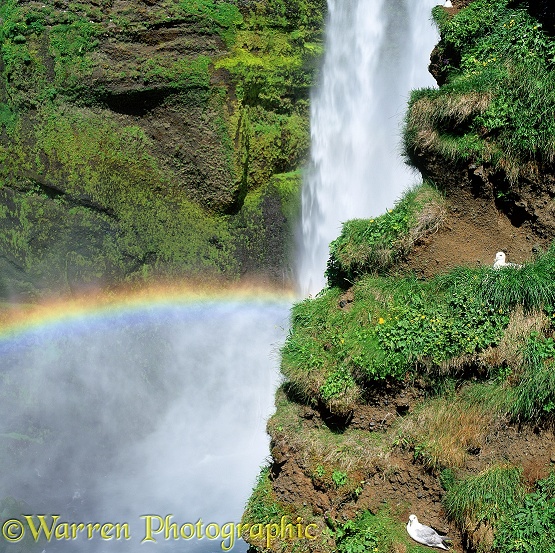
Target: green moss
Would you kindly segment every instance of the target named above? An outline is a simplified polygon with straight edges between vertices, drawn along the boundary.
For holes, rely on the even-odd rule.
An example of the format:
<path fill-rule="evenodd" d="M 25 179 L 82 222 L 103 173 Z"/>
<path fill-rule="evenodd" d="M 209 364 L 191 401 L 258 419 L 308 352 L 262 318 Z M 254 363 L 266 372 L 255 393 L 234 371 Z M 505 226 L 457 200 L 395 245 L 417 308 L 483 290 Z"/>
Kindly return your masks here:
<path fill-rule="evenodd" d="M 33 149 L 23 140 L 21 127 L 15 131 L 12 142 L 0 150 L 3 161 L 0 177 L 4 184 L 17 189 L 25 187 L 30 195 L 15 199 L 17 207 L 5 217 L 14 224 L 5 237 L 4 250 L 16 255 L 34 281 L 48 268 L 48 277 L 63 269 L 68 254 L 87 276 L 83 281 L 102 278 L 111 281 L 131 270 L 152 273 L 179 274 L 183 269 L 189 273 L 206 272 L 233 276 L 237 270 L 226 219 L 208 214 L 196 204 L 174 192 L 167 174 L 152 155 L 150 141 L 139 127 L 120 128 L 111 120 L 93 112 L 67 109 L 63 112 L 44 110 L 35 125 L 36 133 Z M 33 205 L 35 190 L 19 178 L 24 167 L 35 180 L 49 186 L 52 182 L 62 201 L 57 203 L 43 198 L 50 206 L 44 214 Z M 87 235 L 87 227 L 94 228 L 100 218 L 110 230 L 106 232 L 107 243 L 94 246 L 94 252 L 86 253 L 88 246 L 79 244 Z M 60 240 L 55 227 L 59 220 L 62 227 L 67 229 L 68 244 Z M 72 211 L 72 203 L 78 211 L 90 212 L 90 218 Z M 52 286 L 58 286 L 61 279 L 53 277 Z M 52 236 L 58 237 L 52 246 Z M 102 250 L 106 259 L 102 261 Z"/>
<path fill-rule="evenodd" d="M 287 255 L 292 240 L 289 225 L 298 210 L 299 175 L 295 172 L 308 152 L 308 92 L 321 50 L 321 29 L 326 2 L 319 0 L 300 0 L 284 4 L 262 0 L 240 10 L 236 2 L 209 0 L 162 1 L 139 12 L 132 7 L 117 9 L 109 3 L 70 2 L 64 9 L 50 0 L 40 6 L 7 0 L 0 7 L 3 70 L 0 75 L 0 125 L 5 131 L 0 149 L 0 185 L 26 198 L 16 198 L 4 220 L 6 228 L 5 252 L 19 263 L 32 282 L 47 282 L 40 275 L 49 262 L 63 274 L 64 259 L 71 258 L 84 282 L 154 275 L 208 272 L 234 277 L 245 272 L 263 272 L 282 282 L 288 280 Z M 58 217 L 69 234 L 85 235 L 98 216 L 111 228 L 106 264 L 98 261 L 96 241 L 84 254 L 66 245 L 51 248 L 50 262 L 26 242 L 35 224 L 27 208 L 31 201 L 46 205 L 42 244 L 54 233 L 51 218 Z M 188 55 L 145 55 L 112 57 L 111 49 L 127 51 L 130 44 L 144 44 L 137 38 L 161 26 L 180 25 L 185 31 Z M 151 104 L 167 111 L 172 121 L 187 122 L 192 132 L 184 132 L 176 144 L 157 144 L 147 137 L 161 131 L 147 119 Z M 124 114 L 129 105 L 148 113 L 131 125 Z M 83 225 L 65 209 L 84 209 Z M 123 111 L 124 115 L 110 113 L 108 107 Z"/>
<path fill-rule="evenodd" d="M 53 85 L 59 92 L 63 92 L 76 99 L 80 96 L 81 101 L 89 96 L 88 87 L 85 81 L 92 76 L 93 62 L 89 54 L 99 46 L 99 37 L 103 31 L 103 26 L 83 19 L 79 19 L 67 24 L 59 24 L 51 27 L 48 35 L 50 43 L 50 54 L 54 60 L 54 68 L 55 76 Z"/>
<path fill-rule="evenodd" d="M 173 88 L 183 90 L 189 88 L 209 89 L 210 85 L 211 71 L 210 72 L 211 57 L 201 55 L 192 59 L 184 58 L 177 61 L 168 63 L 167 59 L 163 57 L 151 57 L 143 64 L 142 71 L 144 80 L 147 84 L 152 81 L 166 83 Z"/>
<path fill-rule="evenodd" d="M 294 35 L 275 29 L 265 29 L 261 30 L 245 30 L 238 33 L 235 45 L 229 57 L 224 58 L 216 63 L 216 67 L 227 69 L 234 78 L 238 99 L 245 105 L 260 105 L 267 109 L 288 112 L 298 108 L 297 101 L 307 98 L 312 81 L 309 69 L 314 58 L 321 54 L 317 48 L 305 48 Z"/>
<path fill-rule="evenodd" d="M 100 283 L 106 280 L 120 279 L 129 268 L 130 259 L 117 241 L 119 230 L 117 223 L 108 216 L 83 207 L 67 205 L 62 198 L 51 198 L 38 188 L 30 189 L 24 196 L 4 188 L 0 192 L 4 207 L 0 214 L 0 247 L 2 251 L 9 252 L 11 263 L 3 262 L 1 284 L 2 294 L 25 295 L 34 291 L 51 289 L 72 290 L 74 286 Z M 56 241 L 52 242 L 52 236 L 56 236 Z"/>
<path fill-rule="evenodd" d="M 288 268 L 294 243 L 293 233 L 294 223 L 298 217 L 301 180 L 299 171 L 272 176 L 266 184 L 246 194 L 241 210 L 230 221 L 230 231 L 234 238 L 235 257 L 239 260 L 242 273 L 259 273 L 277 282 L 286 283 L 291 279 L 291 272 Z"/>
<path fill-rule="evenodd" d="M 12 110 L 8 104 L 4 103 L 0 103 L 0 126 L 8 132 L 10 132 L 14 128 L 17 118 L 16 114 Z"/>
<path fill-rule="evenodd" d="M 228 45 L 233 43 L 237 27 L 243 23 L 243 17 L 234 2 L 229 1 L 217 2 L 213 0 L 181 0 L 179 6 L 185 14 L 195 16 L 203 26 L 199 29 L 205 32 L 215 32 L 221 35 Z"/>

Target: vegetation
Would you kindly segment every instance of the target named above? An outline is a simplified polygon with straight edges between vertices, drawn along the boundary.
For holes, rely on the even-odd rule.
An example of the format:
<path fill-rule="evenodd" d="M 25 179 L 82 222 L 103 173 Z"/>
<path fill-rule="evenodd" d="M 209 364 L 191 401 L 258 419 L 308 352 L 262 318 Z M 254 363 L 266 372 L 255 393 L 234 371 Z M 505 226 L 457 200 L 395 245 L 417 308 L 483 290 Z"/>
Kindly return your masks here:
<path fill-rule="evenodd" d="M 161 1 L 137 10 L 107 2 L 94 4 L 78 1 L 67 4 L 48 0 L 39 5 L 8 0 L 0 5 L 0 127 L 4 133 L 0 142 L 0 192 L 5 206 L 1 213 L 2 247 L 17 268 L 1 261 L 3 293 L 35 295 L 45 288 L 71 290 L 87 283 L 147 279 L 155 275 L 200 274 L 235 278 L 246 272 L 266 274 L 282 283 L 290 278 L 283 269 L 292 239 L 291 222 L 296 215 L 300 167 L 308 150 L 308 92 L 321 53 L 324 0 L 266 0 L 250 3 L 210 0 Z M 180 31 L 169 48 L 163 47 L 174 29 Z M 64 240 L 54 240 L 56 225 L 63 227 Z M 31 213 L 40 206 L 41 229 Z"/>
<path fill-rule="evenodd" d="M 408 553 L 423 553 L 428 550 L 426 547 L 418 545 L 411 541 L 406 532 L 391 515 L 389 509 L 385 508 L 374 514 L 369 511 L 364 511 L 358 515 L 356 519 L 350 520 L 336 528 L 334 533 L 338 553 L 363 553 L 367 551 L 377 553 L 391 553 L 402 550 Z"/>
<path fill-rule="evenodd" d="M 543 30 L 541 24 L 527 12 L 525 3 L 502 0 L 477 0 L 451 17 L 442 7 L 434 7 L 433 14 L 441 35 L 440 50 L 442 85 L 439 90 L 427 89 L 413 92 L 405 132 L 405 145 L 408 156 L 414 159 L 419 150 L 434 149 L 449 159 L 486 161 L 505 169 L 511 179 L 516 179 L 522 165 L 530 161 L 553 162 L 555 155 L 555 123 L 545 115 L 555 108 L 553 65 L 555 50 L 555 38 Z"/>
<path fill-rule="evenodd" d="M 553 550 L 555 543 L 551 530 L 555 521 L 554 475 L 553 471 L 546 479 L 537 481 L 532 492 L 526 493 L 521 476 L 521 469 L 517 467 L 495 465 L 480 474 L 453 481 L 447 491 L 444 503 L 449 514 L 469 538 L 470 543 L 477 551 L 502 553 L 542 551 L 548 552 Z M 480 532 L 474 531 L 480 526 L 487 530 Z"/>
<path fill-rule="evenodd" d="M 485 471 L 475 476 L 469 476 L 461 481 L 457 481 L 447 491 L 444 502 L 448 515 L 462 528 L 469 528 L 482 523 L 492 525 L 505 513 L 513 509 L 514 505 L 523 500 L 525 490 L 521 480 L 521 468 L 495 465 Z"/>
<path fill-rule="evenodd" d="M 333 411 L 343 412 L 349 409 L 365 389 L 380 381 L 406 379 L 421 366 L 442 373 L 442 363 L 457 356 L 473 354 L 484 350 L 500 340 L 509 321 L 509 310 L 517 304 L 533 307 L 533 303 L 526 295 L 532 274 L 537 276 L 554 270 L 554 253 L 549 253 L 536 264 L 510 277 L 519 279 L 520 297 L 508 299 L 490 294 L 489 280 L 506 278 L 489 270 L 459 270 L 427 282 L 417 281 L 412 276 L 386 277 L 363 276 L 351 287 L 354 300 L 347 309 L 341 309 L 342 291 L 337 288 L 329 288 L 317 298 L 306 300 L 292 308 L 292 330 L 282 351 L 282 370 L 299 396 L 310 402 L 321 401 Z M 548 300 L 551 293 L 551 285 L 545 287 L 545 295 L 534 299 L 536 303 Z M 397 219 L 394 209 L 388 216 L 392 222 Z M 395 209 L 405 210 L 405 205 L 402 201 Z M 372 256 L 372 241 L 366 249 Z M 374 243 L 380 243 L 381 239 L 373 237 Z M 390 230 L 385 226 L 386 239 Z"/>
<path fill-rule="evenodd" d="M 263 524 L 273 522 L 279 522 L 282 516 L 289 514 L 277 501 L 271 485 L 269 467 L 265 465 L 261 470 L 256 482 L 255 487 L 250 497 L 245 510 L 242 521 L 244 523 L 258 523 Z"/>
<path fill-rule="evenodd" d="M 536 483 L 536 490 L 526 495 L 519 505 L 503 514 L 497 525 L 494 546 L 499 553 L 511 553 L 515 551 L 530 553 L 538 551 L 550 552 L 555 550 L 555 537 L 552 530 L 555 524 L 555 475 L 552 471 L 549 477 Z"/>
<path fill-rule="evenodd" d="M 490 429 L 502 420 L 510 405 L 509 399 L 500 386 L 493 383 L 479 383 L 468 385 L 456 392 L 453 381 L 447 381 L 445 392 L 429 399 L 421 404 L 410 417 L 403 418 L 397 426 L 394 444 L 413 452 L 414 458 L 430 471 L 437 474 L 442 470 L 464 467 L 470 454 L 479 452 Z"/>
<path fill-rule="evenodd" d="M 326 274 L 330 286 L 347 286 L 355 281 L 358 276 L 367 273 L 383 274 L 412 249 L 413 245 L 429 234 L 437 230 L 445 216 L 444 200 L 432 186 L 425 185 L 406 193 L 393 209 L 388 210 L 385 214 L 369 220 L 357 219 L 346 222 L 339 237 L 330 244 L 330 254 Z"/>
<path fill-rule="evenodd" d="M 430 184 L 408 192 L 391 211 L 375 219 L 348 221 L 331 247 L 327 271 L 328 287 L 315 297 L 293 306 L 291 329 L 282 351 L 282 372 L 286 379 L 277 395 L 277 410 L 267 426 L 277 451 L 285 443 L 298 469 L 330 501 L 324 516 L 334 543 L 326 550 L 344 552 L 377 552 L 420 551 L 406 536 L 403 519 L 411 500 L 397 512 L 386 508 L 366 509 L 372 502 L 369 481 L 380 479 L 398 493 L 396 459 L 410 457 L 430 478 L 435 477 L 444 489 L 443 505 L 450 519 L 456 523 L 469 550 L 485 553 L 555 550 L 552 536 L 555 489 L 553 475 L 543 480 L 518 464 L 518 457 L 484 450 L 493 433 L 512 424 L 541 434 L 552 426 L 555 407 L 554 365 L 555 247 L 547 250 L 520 269 L 458 268 L 425 281 L 403 272 L 403 258 L 417 242 L 440 226 L 444 217 L 442 197 Z M 490 163 L 499 169 L 498 194 L 509 194 L 522 169 L 554 162 L 555 126 L 548 113 L 555 112 L 552 77 L 555 43 L 522 2 L 476 0 L 461 10 L 433 9 L 441 35 L 437 66 L 442 87 L 413 92 L 405 129 L 406 154 L 418 165 L 421 154 L 463 163 Z M 393 425 L 361 429 L 382 402 L 398 414 Z M 236 60 L 227 62 L 229 71 L 248 71 L 249 57 L 238 51 Z M 401 399 L 406 388 L 422 398 L 405 413 Z M 253 97 L 241 90 L 243 103 L 262 100 L 276 112 L 272 97 L 262 98 L 254 87 Z M 276 469 L 288 460 L 276 458 Z M 282 41 L 284 57 L 289 52 Z"/>
<path fill-rule="evenodd" d="M 292 400 L 288 389 L 279 388 L 276 395 L 276 411 L 268 423 L 268 431 L 277 443 L 287 443 L 290 448 L 301 453 L 302 470 L 318 489 L 324 490 L 333 497 L 337 503 L 360 496 L 364 488 L 367 478 L 377 470 L 381 472 L 386 470 L 388 451 L 387 441 L 380 435 L 357 429 L 347 429 L 343 431 L 322 426 L 318 427 L 303 424 L 302 406 Z"/>
<path fill-rule="evenodd" d="M 275 443 L 286 443 L 296 452 L 301 469 L 335 504 L 364 497 L 367 482 L 377 474 L 395 474 L 391 456 L 399 448 L 412 453 L 414 460 L 439 478 L 446 490 L 444 501 L 446 512 L 457 523 L 470 546 L 480 552 L 517 551 L 507 544 L 551 543 L 544 533 L 552 518 L 550 497 L 544 492 L 541 512 L 533 507 L 537 491 L 527 495 L 521 468 L 498 458 L 482 474 L 468 474 L 465 467 L 469 458 L 479 454 L 492 430 L 512 421 L 542 425 L 552 423 L 555 387 L 552 380 L 555 345 L 553 341 L 555 252 L 553 247 L 522 268 L 457 268 L 424 282 L 399 271 L 399 265 L 391 267 L 389 276 L 362 270 L 355 276 L 348 291 L 332 284 L 317 296 L 293 306 L 291 330 L 282 351 L 282 371 L 287 380 L 278 394 L 277 411 L 267 427 Z M 398 551 L 402 544 L 391 536 L 403 527 L 397 514 L 362 511 L 350 521 L 329 521 L 337 551 Z M 399 418 L 390 430 L 369 432 L 349 427 L 349 416 L 387 390 L 416 382 L 428 391 L 420 404 L 405 416 Z M 344 252 L 364 247 L 368 258 L 392 236 L 392 225 L 405 215 L 404 199 L 381 221 L 381 234 L 348 234 L 345 230 L 333 246 L 341 243 Z M 311 406 L 330 422 L 319 425 L 303 423 L 303 403 Z M 531 523 L 510 527 L 510 512 Z M 410 225 L 394 236 L 397 242 L 413 232 Z M 427 200 L 435 203 L 437 196 L 430 195 Z M 427 209 L 424 201 L 417 209 Z M 418 216 L 411 223 L 418 226 Z"/>

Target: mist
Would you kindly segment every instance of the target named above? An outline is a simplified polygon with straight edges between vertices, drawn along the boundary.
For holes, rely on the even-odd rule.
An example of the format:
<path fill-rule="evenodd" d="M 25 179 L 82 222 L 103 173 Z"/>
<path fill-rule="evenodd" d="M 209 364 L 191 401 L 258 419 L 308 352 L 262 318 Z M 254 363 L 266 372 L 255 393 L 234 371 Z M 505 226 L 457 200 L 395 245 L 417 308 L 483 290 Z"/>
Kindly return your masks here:
<path fill-rule="evenodd" d="M 150 306 L 137 311 L 106 313 L 40 327 L 0 341 L 0 522 L 25 515 L 60 515 L 58 522 L 129 524 L 130 539 L 106 540 L 95 534 L 91 540 L 81 534 L 75 539 L 53 539 L 34 544 L 27 527 L 26 538 L 14 545 L 0 538 L 0 551 L 82 551 L 86 552 L 121 551 L 221 551 L 221 539 L 165 539 L 163 533 L 145 544 L 145 514 L 163 518 L 171 514 L 175 523 L 238 523 L 257 476 L 269 453 L 265 425 L 274 408 L 274 393 L 279 380 L 279 351 L 288 325 L 289 303 L 229 301 L 176 306 Z M 232 551 L 246 551 L 247 545 L 240 540 Z"/>

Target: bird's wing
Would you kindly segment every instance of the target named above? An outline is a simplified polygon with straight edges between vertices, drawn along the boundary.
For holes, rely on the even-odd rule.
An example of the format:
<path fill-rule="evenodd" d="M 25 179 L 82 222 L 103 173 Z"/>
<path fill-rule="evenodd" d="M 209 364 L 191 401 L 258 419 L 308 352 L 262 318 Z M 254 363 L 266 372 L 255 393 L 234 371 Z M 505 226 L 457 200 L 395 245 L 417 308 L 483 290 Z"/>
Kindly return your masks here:
<path fill-rule="evenodd" d="M 433 528 L 424 525 L 420 525 L 414 529 L 418 537 L 430 544 L 435 543 L 442 543 L 443 539 Z"/>

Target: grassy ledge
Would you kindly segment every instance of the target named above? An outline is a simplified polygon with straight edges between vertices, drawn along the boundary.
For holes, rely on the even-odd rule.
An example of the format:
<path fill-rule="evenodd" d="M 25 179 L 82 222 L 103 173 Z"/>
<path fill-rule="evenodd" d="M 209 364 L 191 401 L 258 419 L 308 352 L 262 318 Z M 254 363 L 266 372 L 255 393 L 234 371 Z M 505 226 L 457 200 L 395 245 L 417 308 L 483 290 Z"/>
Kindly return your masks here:
<path fill-rule="evenodd" d="M 424 89 L 413 92 L 404 132 L 405 148 L 408 158 L 416 159 L 422 151 L 437 152 L 448 159 L 459 161 L 487 162 L 504 169 L 511 181 L 515 183 L 522 167 L 529 163 L 552 163 L 555 157 L 555 121 L 544 115 L 555 110 L 555 85 L 553 67 L 555 56 L 555 40 L 526 9 L 526 3 L 506 0 L 476 0 L 452 16 L 440 6 L 434 8 L 433 15 L 441 36 L 437 54 L 439 61 L 438 77 L 442 85 L 439 90 Z"/>

